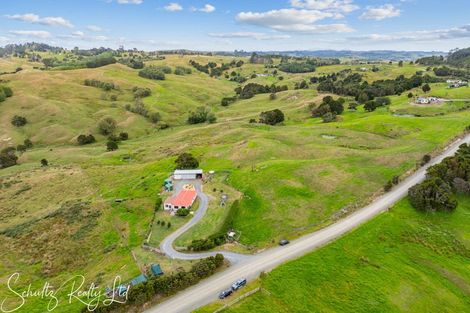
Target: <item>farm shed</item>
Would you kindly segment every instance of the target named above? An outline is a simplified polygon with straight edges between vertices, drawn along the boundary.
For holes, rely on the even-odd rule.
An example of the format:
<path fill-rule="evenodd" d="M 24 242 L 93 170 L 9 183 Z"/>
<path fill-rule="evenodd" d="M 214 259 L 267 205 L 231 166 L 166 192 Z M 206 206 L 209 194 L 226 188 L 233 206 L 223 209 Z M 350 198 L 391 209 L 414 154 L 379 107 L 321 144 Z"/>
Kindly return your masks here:
<path fill-rule="evenodd" d="M 174 180 L 187 180 L 202 179 L 203 175 L 203 170 L 199 169 L 194 169 L 192 170 L 175 170 L 173 177 Z"/>
<path fill-rule="evenodd" d="M 154 276 L 160 276 L 164 274 L 159 264 L 152 264 L 151 267 L 151 271 Z"/>

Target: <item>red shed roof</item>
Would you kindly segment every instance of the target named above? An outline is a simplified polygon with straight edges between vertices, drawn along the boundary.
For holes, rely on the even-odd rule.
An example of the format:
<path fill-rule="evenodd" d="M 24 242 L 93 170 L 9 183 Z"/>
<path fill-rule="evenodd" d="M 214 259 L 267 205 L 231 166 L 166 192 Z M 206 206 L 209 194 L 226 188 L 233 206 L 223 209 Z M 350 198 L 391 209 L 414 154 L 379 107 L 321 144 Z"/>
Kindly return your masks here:
<path fill-rule="evenodd" d="M 175 206 L 182 207 L 180 206 L 188 207 L 192 205 L 196 198 L 197 194 L 195 190 L 181 190 L 178 194 L 172 197 L 168 198 L 165 202 L 165 204 L 172 204 L 170 205 Z"/>

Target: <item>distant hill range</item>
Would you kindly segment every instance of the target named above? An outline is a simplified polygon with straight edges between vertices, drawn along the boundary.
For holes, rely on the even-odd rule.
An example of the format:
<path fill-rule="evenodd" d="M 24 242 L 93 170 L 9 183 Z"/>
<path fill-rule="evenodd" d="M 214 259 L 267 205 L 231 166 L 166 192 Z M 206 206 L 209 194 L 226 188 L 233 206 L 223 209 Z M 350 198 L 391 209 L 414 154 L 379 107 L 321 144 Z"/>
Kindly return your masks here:
<path fill-rule="evenodd" d="M 341 50 L 317 50 L 313 51 L 305 50 L 295 50 L 293 51 L 256 51 L 257 54 L 262 55 L 286 55 L 294 57 L 310 57 L 333 58 L 347 58 L 359 60 L 389 60 L 393 61 L 406 60 L 414 60 L 425 57 L 447 55 L 447 52 L 437 51 L 404 51 L 382 50 L 363 51 Z M 250 55 L 253 52 L 235 51 L 236 55 Z"/>

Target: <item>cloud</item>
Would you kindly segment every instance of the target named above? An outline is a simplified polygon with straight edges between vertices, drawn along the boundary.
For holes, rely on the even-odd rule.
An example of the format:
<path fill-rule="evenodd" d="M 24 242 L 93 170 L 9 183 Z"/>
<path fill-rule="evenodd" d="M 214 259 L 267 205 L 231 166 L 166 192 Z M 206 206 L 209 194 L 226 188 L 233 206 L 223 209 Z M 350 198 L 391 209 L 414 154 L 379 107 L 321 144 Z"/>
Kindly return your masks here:
<path fill-rule="evenodd" d="M 355 40 L 365 40 L 377 42 L 404 41 L 429 41 L 434 42 L 440 40 L 445 40 L 465 38 L 470 38 L 470 24 L 462 26 L 445 29 L 424 30 L 404 32 L 388 34 L 372 34 L 349 38 Z"/>
<path fill-rule="evenodd" d="M 122 4 L 138 4 L 136 5 L 143 3 L 143 0 L 117 0 L 117 3 Z"/>
<path fill-rule="evenodd" d="M 216 9 L 213 5 L 209 4 L 205 4 L 204 7 L 200 8 L 192 7 L 189 9 L 194 12 L 198 11 L 207 13 L 211 13 L 215 11 Z"/>
<path fill-rule="evenodd" d="M 355 5 L 353 0 L 290 0 L 291 7 L 300 8 L 311 10 L 319 10 L 336 12 L 349 13 L 359 9 L 359 6 Z"/>
<path fill-rule="evenodd" d="M 44 39 L 53 37 L 52 36 L 49 32 L 45 31 L 37 30 L 12 30 L 14 31 L 9 31 L 9 33 L 19 36 L 30 37 L 34 37 Z"/>
<path fill-rule="evenodd" d="M 346 24 L 330 24 L 322 25 L 314 24 L 318 21 L 328 18 L 334 18 L 336 17 L 335 13 L 316 10 L 281 9 L 279 10 L 273 10 L 265 12 L 241 12 L 236 16 L 237 21 L 248 24 L 266 27 L 276 30 L 290 32 L 313 33 L 340 32 L 349 32 L 353 30 Z"/>
<path fill-rule="evenodd" d="M 65 27 L 72 28 L 73 26 L 70 22 L 62 17 L 41 17 L 38 15 L 31 13 L 26 14 L 5 15 L 8 19 L 21 21 L 30 23 L 35 24 L 39 24 L 53 26 L 61 26 Z"/>
<path fill-rule="evenodd" d="M 172 12 L 180 11 L 184 9 L 183 8 L 179 3 L 173 3 L 175 2 L 171 3 L 170 3 L 163 8 L 166 10 Z"/>
<path fill-rule="evenodd" d="M 218 38 L 245 38 L 259 40 L 279 40 L 291 38 L 291 36 L 287 35 L 280 35 L 270 34 L 255 32 L 234 32 L 230 33 L 211 33 L 207 34 L 211 37 Z"/>
<path fill-rule="evenodd" d="M 391 4 L 386 4 L 381 6 L 375 7 L 367 7 L 367 10 L 359 17 L 362 19 L 370 19 L 379 21 L 388 18 L 396 17 L 400 16 L 401 12 L 400 10 L 396 8 Z"/>
<path fill-rule="evenodd" d="M 89 25 L 85 28 L 87 28 L 87 30 L 95 32 L 100 32 L 104 30 L 100 27 L 95 25 Z"/>

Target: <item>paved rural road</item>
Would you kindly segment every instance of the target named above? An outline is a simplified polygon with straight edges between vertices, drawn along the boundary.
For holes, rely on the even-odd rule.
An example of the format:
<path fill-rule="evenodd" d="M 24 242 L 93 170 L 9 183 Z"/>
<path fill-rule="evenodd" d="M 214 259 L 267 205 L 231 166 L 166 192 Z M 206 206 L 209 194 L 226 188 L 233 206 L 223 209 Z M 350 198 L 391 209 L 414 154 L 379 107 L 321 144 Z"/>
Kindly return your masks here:
<path fill-rule="evenodd" d="M 220 253 L 233 264 L 236 264 L 254 256 L 240 254 L 229 252 L 218 252 L 196 253 L 184 253 L 176 251 L 173 246 L 175 240 L 184 233 L 200 221 L 206 213 L 208 205 L 208 198 L 206 194 L 202 192 L 202 188 L 200 183 L 194 183 L 194 181 L 182 181 L 175 184 L 175 190 L 176 192 L 180 190 L 185 183 L 192 184 L 196 187 L 199 200 L 199 207 L 190 221 L 180 228 L 165 238 L 160 245 L 160 250 L 172 259 L 192 260 L 204 258 Z"/>
<path fill-rule="evenodd" d="M 192 311 L 217 299 L 218 292 L 229 287 L 233 282 L 242 277 L 252 280 L 258 277 L 261 272 L 268 271 L 285 262 L 299 257 L 326 244 L 361 225 L 389 208 L 399 200 L 406 196 L 409 188 L 422 181 L 425 177 L 425 171 L 428 166 L 438 163 L 446 157 L 452 156 L 458 149 L 459 145 L 470 142 L 470 134 L 463 139 L 458 141 L 449 146 L 440 156 L 432 160 L 429 165 L 420 169 L 398 185 L 390 192 L 382 196 L 372 203 L 339 221 L 327 227 L 292 241 L 288 246 L 272 248 L 253 256 L 230 267 L 226 270 L 216 274 L 198 284 L 179 293 L 167 300 L 147 310 L 148 313 L 180 313 Z"/>

